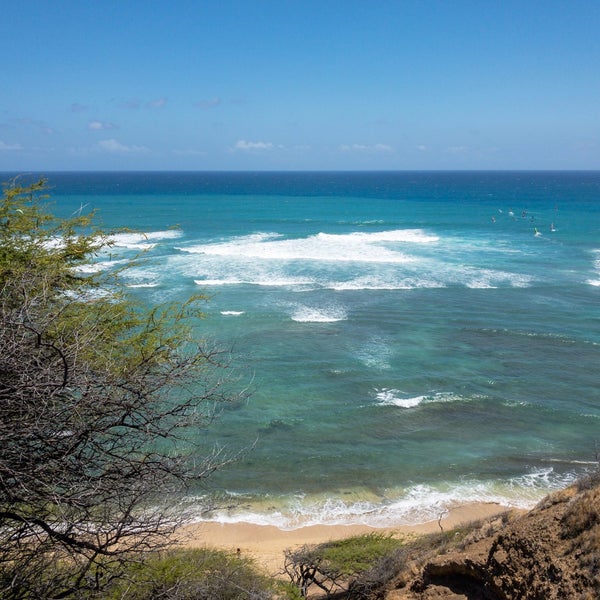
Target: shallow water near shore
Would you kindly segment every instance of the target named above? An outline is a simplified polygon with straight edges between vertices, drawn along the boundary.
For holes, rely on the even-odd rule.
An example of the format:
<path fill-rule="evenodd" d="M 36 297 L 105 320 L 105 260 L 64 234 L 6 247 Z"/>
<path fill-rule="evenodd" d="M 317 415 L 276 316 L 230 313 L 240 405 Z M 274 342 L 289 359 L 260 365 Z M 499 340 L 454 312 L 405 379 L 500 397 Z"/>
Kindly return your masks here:
<path fill-rule="evenodd" d="M 216 423 L 198 433 L 206 449 L 217 443 L 231 453 L 253 446 L 238 462 L 215 474 L 208 489 L 192 490 L 184 504 L 201 512 L 210 493 L 221 507 L 203 518 L 291 527 L 323 523 L 361 523 L 380 526 L 430 521 L 453 505 L 468 502 L 492 502 L 522 507 L 531 506 L 547 492 L 567 484 L 595 466 L 600 414 L 598 371 L 600 351 L 600 173 L 48 173 L 57 210 L 67 215 L 83 207 L 98 209 L 105 226 L 126 227 L 145 232 L 119 234 L 109 256 L 100 257 L 94 268 L 108 268 L 143 249 L 147 251 L 137 267 L 123 273 L 131 291 L 146 302 L 181 301 L 199 291 L 211 296 L 197 334 L 233 348 L 243 381 L 252 392 L 247 402 L 225 407 Z"/>

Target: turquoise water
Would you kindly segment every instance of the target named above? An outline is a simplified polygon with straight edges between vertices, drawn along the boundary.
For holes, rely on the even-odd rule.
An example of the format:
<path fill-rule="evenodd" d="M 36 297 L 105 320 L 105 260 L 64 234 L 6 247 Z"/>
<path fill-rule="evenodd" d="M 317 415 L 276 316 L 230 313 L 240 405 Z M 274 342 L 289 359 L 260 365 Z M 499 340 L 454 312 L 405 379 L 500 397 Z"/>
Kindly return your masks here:
<path fill-rule="evenodd" d="M 211 297 L 197 335 L 213 337 L 233 349 L 244 380 L 253 392 L 245 404 L 227 407 L 210 430 L 197 433 L 209 445 L 216 442 L 232 453 L 254 444 L 253 451 L 211 479 L 212 486 L 187 500 L 200 509 L 208 493 L 235 498 L 235 508 L 213 512 L 208 518 L 272 523 L 285 527 L 322 522 L 364 522 L 382 524 L 421 521 L 436 517 L 453 503 L 477 500 L 529 506 L 548 491 L 571 481 L 594 465 L 600 422 L 599 367 L 600 347 L 600 173 L 95 173 L 49 174 L 53 201 L 65 215 L 83 206 L 97 208 L 105 224 L 143 230 L 145 234 L 120 234 L 113 249 L 113 262 L 146 248 L 144 262 L 124 274 L 132 292 L 150 303 L 182 299 L 201 291 Z"/>

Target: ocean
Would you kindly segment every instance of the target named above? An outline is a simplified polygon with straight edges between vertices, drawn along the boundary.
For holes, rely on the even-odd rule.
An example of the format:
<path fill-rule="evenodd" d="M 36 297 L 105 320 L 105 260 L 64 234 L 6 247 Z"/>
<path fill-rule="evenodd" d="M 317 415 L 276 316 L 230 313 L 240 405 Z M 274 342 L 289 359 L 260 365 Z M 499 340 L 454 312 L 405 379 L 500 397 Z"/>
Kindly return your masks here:
<path fill-rule="evenodd" d="M 147 250 L 138 265 L 122 274 L 131 293 L 149 304 L 184 300 L 195 293 L 207 293 L 206 318 L 196 326 L 197 334 L 232 349 L 240 380 L 251 392 L 246 402 L 223 407 L 216 422 L 197 434 L 207 449 L 214 444 L 241 458 L 211 477 L 209 487 L 191 491 L 185 502 L 205 519 L 273 524 L 285 528 L 318 523 L 362 523 L 380 526 L 435 520 L 451 506 L 471 502 L 495 502 L 524 508 L 596 467 L 600 427 L 600 172 L 314 172 L 308 173 L 76 172 L 46 174 L 56 211 L 65 215 L 94 208 L 105 226 L 132 228 L 116 236 L 110 264 Z M 201 513 L 212 500 L 221 508 Z"/>

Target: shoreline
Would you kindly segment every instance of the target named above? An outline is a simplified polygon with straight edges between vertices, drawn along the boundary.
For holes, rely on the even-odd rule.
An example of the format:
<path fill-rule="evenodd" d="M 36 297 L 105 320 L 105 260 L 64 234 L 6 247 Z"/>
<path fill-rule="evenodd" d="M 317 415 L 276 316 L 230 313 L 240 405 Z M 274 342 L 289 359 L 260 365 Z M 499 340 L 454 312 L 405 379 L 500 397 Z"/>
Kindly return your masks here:
<path fill-rule="evenodd" d="M 260 525 L 243 522 L 235 523 L 224 523 L 213 521 L 201 521 L 183 526 L 177 534 L 180 545 L 188 548 L 211 547 L 237 552 L 252 558 L 270 574 L 275 575 L 282 572 L 285 549 L 293 549 L 306 544 L 317 544 L 372 532 L 379 532 L 402 536 L 421 535 L 440 531 L 440 526 L 445 532 L 462 524 L 495 516 L 509 510 L 528 512 L 524 509 L 517 509 L 495 503 L 470 503 L 451 508 L 442 519 L 412 525 L 402 524 L 379 528 L 363 524 L 347 525 L 310 525 L 293 529 L 285 530 L 272 525 Z"/>

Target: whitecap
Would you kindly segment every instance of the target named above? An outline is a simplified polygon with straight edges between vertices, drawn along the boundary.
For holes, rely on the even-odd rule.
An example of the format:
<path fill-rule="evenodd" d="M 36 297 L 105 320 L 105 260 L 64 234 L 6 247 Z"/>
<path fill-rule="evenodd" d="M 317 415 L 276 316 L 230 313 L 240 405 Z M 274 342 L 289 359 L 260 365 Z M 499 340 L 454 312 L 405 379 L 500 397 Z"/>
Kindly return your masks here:
<path fill-rule="evenodd" d="M 215 286 L 234 285 L 238 285 L 246 283 L 242 281 L 237 279 L 203 279 L 199 280 L 194 280 L 194 283 L 200 286 Z"/>
<path fill-rule="evenodd" d="M 315 236 L 319 239 L 336 239 L 347 238 L 367 241 L 368 243 L 379 242 L 398 242 L 422 244 L 427 244 L 434 243 L 439 241 L 439 237 L 433 234 L 429 234 L 420 229 L 402 229 L 400 230 L 391 230 L 387 231 L 366 233 L 367 232 L 353 232 L 349 234 L 332 234 L 320 233 Z"/>
<path fill-rule="evenodd" d="M 540 490 L 547 494 L 549 491 L 564 488 L 576 481 L 580 475 L 574 472 L 558 473 L 551 467 L 548 468 L 536 469 L 522 475 L 511 478 L 507 484 L 507 488 L 517 491 L 522 502 L 526 502 L 528 500 L 537 501 L 545 494 L 540 494 Z"/>
<path fill-rule="evenodd" d="M 386 232 L 370 233 L 355 232 L 347 234 L 336 234 L 320 233 L 304 238 L 281 239 L 279 234 L 257 234 L 235 238 L 231 240 L 180 248 L 184 252 L 213 256 L 270 260 L 302 260 L 338 262 L 389 263 L 395 264 L 411 262 L 416 259 L 400 251 L 395 247 L 390 249 L 389 244 L 425 244 L 435 242 L 440 238 L 427 234 L 421 230 L 395 230 Z"/>
<path fill-rule="evenodd" d="M 194 284 L 201 286 L 216 286 L 239 285 L 251 285 L 265 287 L 288 287 L 313 285 L 313 281 L 306 279 L 301 279 L 281 277 L 265 277 L 261 279 L 243 279 L 235 278 L 213 279 L 195 279 Z"/>
<path fill-rule="evenodd" d="M 73 270 L 78 273 L 83 274 L 92 274 L 101 272 L 106 267 L 104 263 L 99 262 L 95 263 L 90 263 L 76 266 Z"/>
<path fill-rule="evenodd" d="M 318 322 L 322 323 L 342 321 L 347 319 L 347 315 L 345 309 L 336 306 L 326 307 L 321 307 L 297 306 L 291 316 L 292 320 L 298 322 Z"/>
<path fill-rule="evenodd" d="M 414 396 L 410 396 L 399 390 L 394 388 L 375 388 L 375 396 L 380 406 L 396 406 L 402 408 L 414 408 L 425 402 L 449 402 L 459 399 L 461 398 L 449 392 L 435 392 L 431 394 L 427 394 Z"/>
<path fill-rule="evenodd" d="M 449 269 L 446 276 L 449 281 L 458 285 L 464 285 L 469 288 L 474 289 L 493 289 L 508 285 L 511 287 L 521 288 L 530 286 L 532 281 L 532 277 L 528 275 L 490 269 L 480 268 L 465 265 L 456 269 Z"/>
<path fill-rule="evenodd" d="M 376 398 L 380 405 L 392 405 L 404 408 L 412 408 L 417 406 L 422 403 L 426 396 L 402 397 L 403 393 L 396 389 L 390 389 L 384 388 L 376 391 Z"/>
<path fill-rule="evenodd" d="M 132 266 L 123 271 L 122 274 L 123 279 L 126 280 L 126 286 L 130 288 L 150 288 L 157 287 L 160 283 L 160 275 L 156 270 L 140 267 L 142 266 Z"/>
<path fill-rule="evenodd" d="M 384 276 L 369 275 L 351 280 L 339 282 L 330 282 L 324 285 L 324 287 L 338 291 L 361 291 L 359 290 L 372 291 L 409 290 L 427 288 L 427 289 L 444 288 L 445 284 L 435 280 L 423 277 L 387 278 Z"/>
<path fill-rule="evenodd" d="M 142 249 L 140 250 L 150 249 L 156 246 L 156 242 L 163 240 L 180 238 L 183 234 L 178 230 L 165 230 L 145 233 L 141 232 L 132 232 L 112 234 L 110 237 L 113 247 L 131 249 Z"/>
<path fill-rule="evenodd" d="M 195 254 L 211 254 L 220 255 L 218 254 L 229 255 L 236 254 L 235 248 L 242 249 L 249 245 L 250 246 L 281 238 L 282 234 L 276 233 L 258 232 L 251 234 L 194 245 L 186 246 L 176 246 L 175 249 L 184 253 Z M 217 251 L 221 248 L 221 252 Z"/>
<path fill-rule="evenodd" d="M 224 310 L 226 311 L 221 311 L 220 314 L 224 316 L 239 316 L 245 314 L 244 311 L 238 311 L 228 310 Z"/>
<path fill-rule="evenodd" d="M 90 275 L 110 270 L 116 267 L 118 268 L 123 266 L 127 267 L 130 262 L 126 259 L 118 259 L 112 260 L 95 260 L 91 262 L 74 266 L 73 271 L 83 275 Z M 126 276 L 129 270 L 121 272 Z"/>

